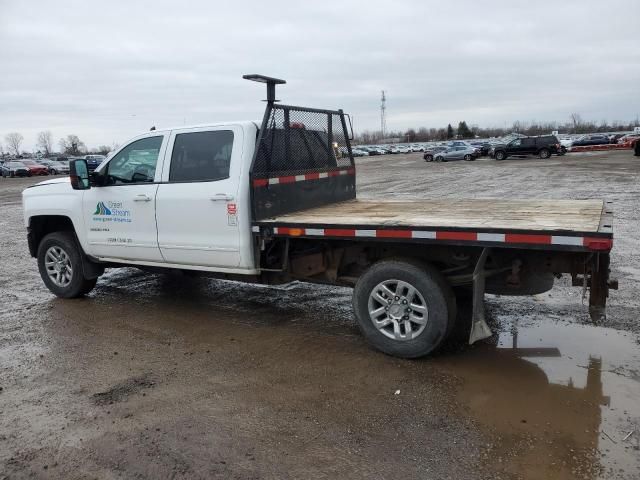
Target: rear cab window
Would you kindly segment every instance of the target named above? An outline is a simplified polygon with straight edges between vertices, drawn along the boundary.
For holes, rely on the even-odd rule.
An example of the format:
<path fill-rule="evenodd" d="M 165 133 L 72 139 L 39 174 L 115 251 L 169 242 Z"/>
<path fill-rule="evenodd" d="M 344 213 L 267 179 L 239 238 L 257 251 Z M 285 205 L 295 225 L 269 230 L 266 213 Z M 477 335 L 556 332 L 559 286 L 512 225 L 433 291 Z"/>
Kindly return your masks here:
<path fill-rule="evenodd" d="M 214 131 L 189 132 L 176 134 L 171 156 L 169 182 L 195 182 L 223 180 L 229 178 L 230 166 L 233 147 L 234 133 L 230 130 L 218 130 Z"/>

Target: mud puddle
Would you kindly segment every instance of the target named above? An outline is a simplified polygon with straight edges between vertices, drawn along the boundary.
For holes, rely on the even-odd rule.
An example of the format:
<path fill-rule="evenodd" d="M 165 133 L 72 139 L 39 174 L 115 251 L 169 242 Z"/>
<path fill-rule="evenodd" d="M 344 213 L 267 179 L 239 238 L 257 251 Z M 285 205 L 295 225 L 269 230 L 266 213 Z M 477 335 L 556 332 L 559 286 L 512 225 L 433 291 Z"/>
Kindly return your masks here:
<path fill-rule="evenodd" d="M 623 478 L 636 479 L 640 477 L 640 355 L 636 335 L 606 328 L 548 320 L 530 322 L 511 319 L 504 323 L 505 330 L 494 339 L 495 345 L 483 344 L 464 352 L 440 357 L 434 361 L 464 380 L 458 394 L 469 414 L 497 437 L 497 443 L 487 446 L 486 458 L 504 466 L 505 471 L 519 478 L 539 479 L 586 478 Z"/>

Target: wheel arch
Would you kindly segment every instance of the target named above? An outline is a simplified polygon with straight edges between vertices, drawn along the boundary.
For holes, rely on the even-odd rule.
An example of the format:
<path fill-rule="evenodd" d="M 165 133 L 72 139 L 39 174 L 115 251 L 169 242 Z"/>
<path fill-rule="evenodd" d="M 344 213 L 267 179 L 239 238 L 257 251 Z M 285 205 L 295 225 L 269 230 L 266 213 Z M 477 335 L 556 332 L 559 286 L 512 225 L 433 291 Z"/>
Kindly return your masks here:
<path fill-rule="evenodd" d="M 35 258 L 37 255 L 38 248 L 41 241 L 47 234 L 58 231 L 69 231 L 76 235 L 76 229 L 71 218 L 64 215 L 34 215 L 29 218 L 27 230 L 28 232 L 28 244 L 30 255 Z"/>

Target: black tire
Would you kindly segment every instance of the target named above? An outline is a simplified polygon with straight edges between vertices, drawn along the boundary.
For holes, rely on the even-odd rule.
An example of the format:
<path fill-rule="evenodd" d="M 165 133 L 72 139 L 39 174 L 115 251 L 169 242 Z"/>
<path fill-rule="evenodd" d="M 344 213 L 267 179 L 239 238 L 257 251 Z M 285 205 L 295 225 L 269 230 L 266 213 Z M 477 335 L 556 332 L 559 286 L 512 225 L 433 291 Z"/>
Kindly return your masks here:
<path fill-rule="evenodd" d="M 467 161 L 471 161 L 473 159 L 471 155 L 468 154 L 464 156 L 464 160 Z"/>
<path fill-rule="evenodd" d="M 504 152 L 500 151 L 497 152 L 496 151 L 494 156 L 496 160 L 500 161 L 505 159 L 506 158 L 506 154 Z"/>
<path fill-rule="evenodd" d="M 433 155 L 425 155 L 424 157 L 425 161 L 430 162 L 434 161 L 433 160 Z"/>
<path fill-rule="evenodd" d="M 544 159 L 546 159 L 550 157 L 550 152 L 548 149 L 544 148 L 540 150 L 538 154 L 539 158 Z"/>
<path fill-rule="evenodd" d="M 66 231 L 49 233 L 43 238 L 38 247 L 37 257 L 39 270 L 42 280 L 50 291 L 60 298 L 75 298 L 80 297 L 91 291 L 96 285 L 97 279 L 86 279 L 83 275 L 82 254 L 73 233 Z M 45 257 L 48 250 L 53 247 L 61 248 L 68 255 L 72 270 L 71 279 L 68 285 L 64 286 L 56 285 L 47 273 L 45 265 Z"/>
<path fill-rule="evenodd" d="M 53 175 L 57 175 L 58 173 L 55 169 L 51 169 L 51 172 L 49 172 Z"/>
<path fill-rule="evenodd" d="M 368 269 L 357 281 L 353 296 L 353 305 L 357 321 L 364 336 L 373 347 L 387 354 L 402 358 L 418 358 L 429 354 L 436 350 L 449 335 L 454 327 L 456 315 L 455 297 L 450 287 L 440 273 L 431 265 L 411 260 L 394 259 L 379 261 Z M 392 282 L 396 280 L 406 282 L 415 288 L 423 298 L 427 308 L 428 319 L 422 331 L 418 330 L 414 339 L 399 340 L 390 338 L 375 326 L 369 314 L 369 298 L 378 285 L 386 281 Z"/>

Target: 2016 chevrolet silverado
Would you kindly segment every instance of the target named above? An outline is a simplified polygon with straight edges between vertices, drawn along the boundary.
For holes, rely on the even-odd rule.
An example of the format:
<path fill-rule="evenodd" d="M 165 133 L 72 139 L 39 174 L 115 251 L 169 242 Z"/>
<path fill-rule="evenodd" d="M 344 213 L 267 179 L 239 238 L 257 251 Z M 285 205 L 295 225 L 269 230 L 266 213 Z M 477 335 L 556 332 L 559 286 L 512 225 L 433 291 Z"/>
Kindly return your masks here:
<path fill-rule="evenodd" d="M 590 290 L 590 307 L 602 315 L 609 289 L 609 257 L 613 239 L 610 203 L 599 200 L 430 200 L 377 201 L 356 199 L 356 170 L 351 152 L 349 118 L 342 112 L 276 104 L 275 86 L 285 81 L 257 75 L 244 76 L 267 84 L 267 105 L 261 125 L 248 121 L 150 131 L 131 140 L 92 173 L 83 159 L 71 162 L 71 177 L 42 182 L 23 191 L 23 201 L 30 253 L 36 259 L 44 283 L 56 296 L 70 299 L 90 292 L 106 267 L 132 266 L 185 270 L 223 278 L 270 284 L 298 280 L 354 287 L 353 306 L 360 328 L 369 342 L 384 353 L 411 358 L 431 353 L 453 332 L 458 302 L 472 302 L 471 343 L 492 334 L 484 319 L 484 294 L 529 295 L 550 290 L 557 275 L 570 273 L 574 284 Z"/>

